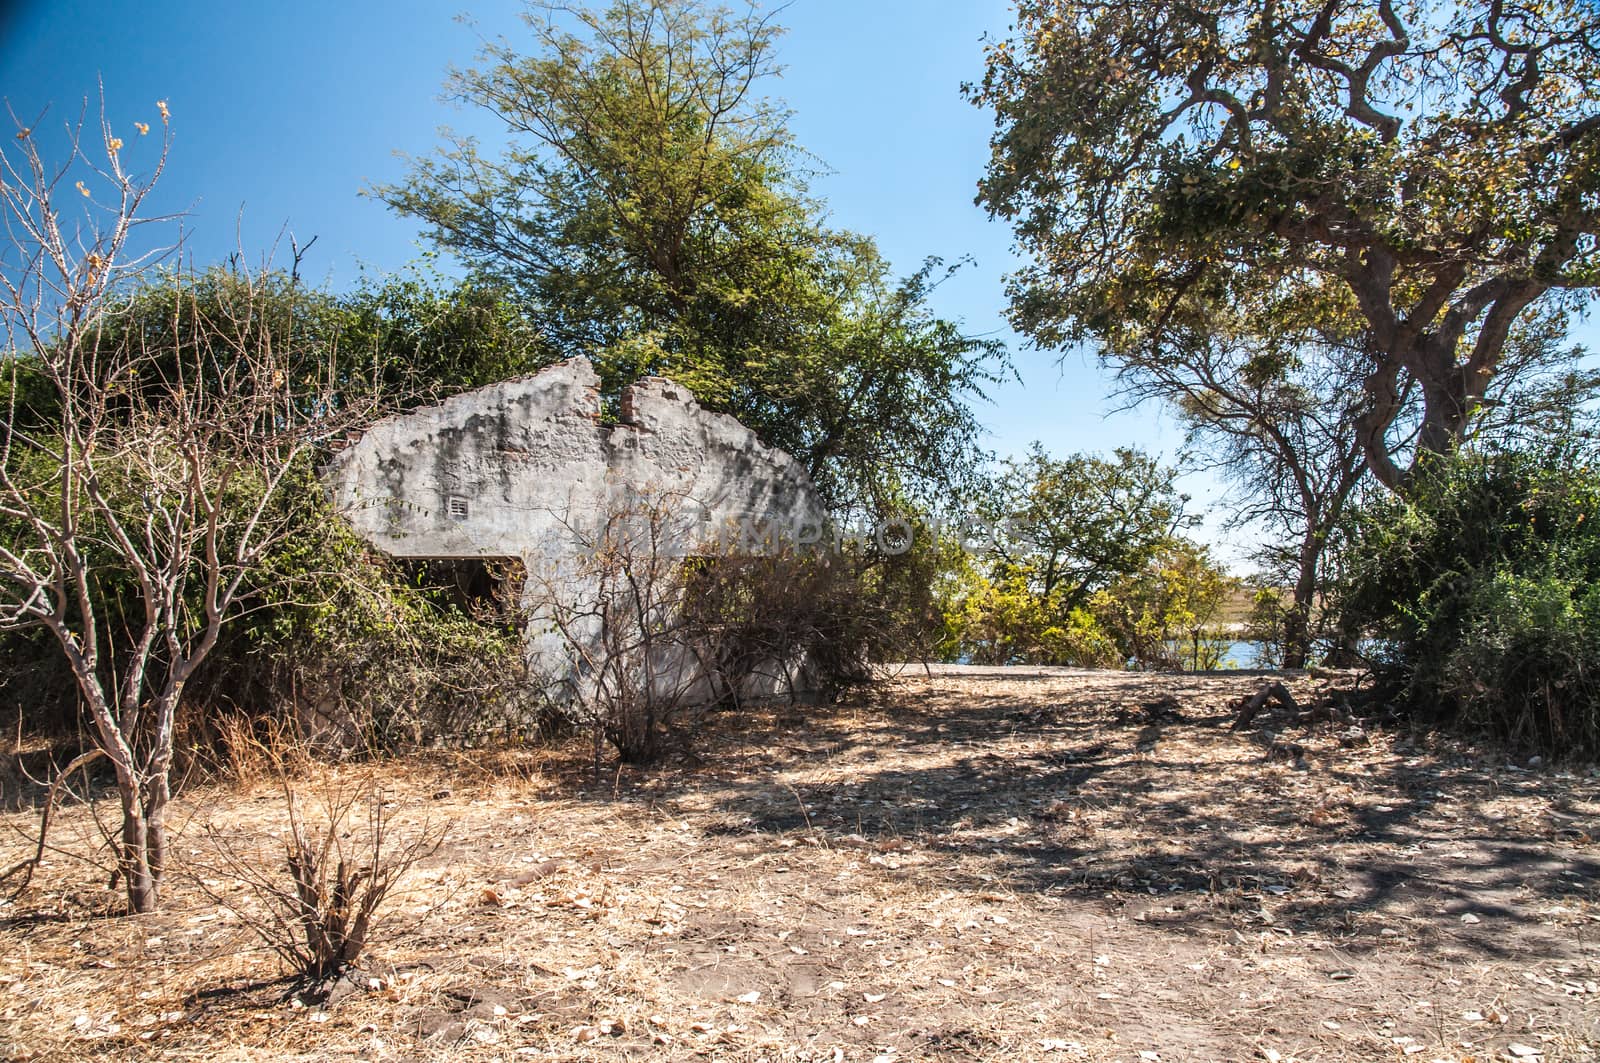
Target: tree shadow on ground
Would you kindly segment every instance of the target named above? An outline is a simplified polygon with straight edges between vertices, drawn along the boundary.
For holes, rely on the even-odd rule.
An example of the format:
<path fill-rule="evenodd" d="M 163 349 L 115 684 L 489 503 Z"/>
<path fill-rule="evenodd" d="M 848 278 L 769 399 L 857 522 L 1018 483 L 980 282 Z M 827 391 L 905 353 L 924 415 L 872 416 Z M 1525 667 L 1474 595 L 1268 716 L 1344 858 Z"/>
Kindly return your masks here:
<path fill-rule="evenodd" d="M 1376 736 L 1373 746 L 1345 749 L 1328 736 L 1295 736 L 1308 747 L 1304 768 L 1272 759 L 1264 746 L 1228 729 L 1234 714 L 1221 704 L 1192 699 L 1171 723 L 1144 723 L 1128 703 L 1051 703 L 1011 696 L 967 697 L 952 705 L 914 697 L 816 711 L 798 726 L 742 735 L 757 768 L 694 781 L 722 815 L 721 833 L 808 835 L 814 842 L 895 853 L 908 846 L 922 855 L 885 861 L 889 874 L 936 875 L 958 888 L 1008 887 L 1112 908 L 1176 933 L 1213 933 L 1219 926 L 1337 936 L 1355 948 L 1373 944 L 1382 925 L 1421 944 L 1449 945 L 1488 956 L 1509 956 L 1527 944 L 1549 905 L 1594 898 L 1600 863 L 1549 832 L 1537 837 L 1516 821 L 1495 821 L 1484 805 L 1521 790 L 1534 795 L 1556 787 L 1553 778 L 1507 777 L 1462 757 L 1395 751 L 1395 736 Z M 1508 945 L 1507 924 L 1518 927 L 1521 943 Z"/>

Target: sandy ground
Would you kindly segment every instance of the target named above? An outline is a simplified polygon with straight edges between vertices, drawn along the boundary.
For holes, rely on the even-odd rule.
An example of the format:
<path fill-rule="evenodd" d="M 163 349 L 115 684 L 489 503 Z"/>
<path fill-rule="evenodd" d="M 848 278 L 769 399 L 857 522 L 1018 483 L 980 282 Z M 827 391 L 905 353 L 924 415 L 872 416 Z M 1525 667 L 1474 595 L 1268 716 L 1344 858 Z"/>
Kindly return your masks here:
<path fill-rule="evenodd" d="M 389 807 L 399 824 L 450 823 L 449 842 L 412 874 L 358 980 L 324 1007 L 289 1000 L 280 967 L 234 911 L 251 912 L 250 898 L 219 870 L 209 825 L 270 864 L 283 804 L 271 785 L 196 789 L 182 796 L 180 858 L 161 915 L 134 918 L 106 914 L 115 901 L 81 862 L 56 854 L 22 901 L 0 909 L 0 1054 L 13 1058 L 328 1059 L 1131 1060 L 1590 1060 L 1600 1054 L 1600 773 L 1589 767 L 1512 766 L 1497 754 L 1413 735 L 1294 731 L 1303 760 L 1270 758 L 1259 735 L 1229 731 L 1231 700 L 1259 686 L 1261 677 L 942 669 L 932 676 L 914 670 L 849 705 L 721 722 L 691 756 L 656 771 L 619 771 L 595 787 L 582 748 L 477 753 L 386 765 Z M 61 848 L 91 853 L 94 822 L 80 805 L 61 818 Z M 7 825 L 0 865 L 23 852 Z M 230 899 L 214 905 L 196 879 Z"/>

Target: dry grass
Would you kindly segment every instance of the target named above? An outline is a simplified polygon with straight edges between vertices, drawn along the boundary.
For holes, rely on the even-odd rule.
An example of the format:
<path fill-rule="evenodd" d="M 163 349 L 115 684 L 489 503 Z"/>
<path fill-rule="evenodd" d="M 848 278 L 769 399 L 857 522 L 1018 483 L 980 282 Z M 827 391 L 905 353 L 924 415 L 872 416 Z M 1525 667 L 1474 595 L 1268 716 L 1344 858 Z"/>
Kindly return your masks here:
<path fill-rule="evenodd" d="M 84 888 L 84 867 L 57 855 L 0 930 L 0 1049 L 28 1058 L 296 1059 L 755 1059 L 1216 1060 L 1499 1059 L 1514 1042 L 1554 1059 L 1594 1059 L 1600 1038 L 1600 865 L 1591 833 L 1600 819 L 1600 780 L 1592 769 L 1517 771 L 1494 757 L 1392 734 L 1346 749 L 1335 732 L 1305 737 L 1306 767 L 1267 760 L 1260 745 L 1228 729 L 1227 703 L 1258 679 L 968 671 L 908 676 L 870 700 L 729 727 L 704 741 L 697 761 L 654 772 L 624 772 L 594 793 L 583 751 L 511 752 L 396 764 L 390 784 L 396 823 L 453 820 L 450 840 L 391 901 L 402 936 L 376 942 L 364 962 L 365 985 L 319 1009 L 287 1001 L 276 959 L 255 949 L 244 927 L 178 875 L 160 916 L 98 916 L 116 897 Z M 211 866 L 202 819 L 269 847 L 281 805 L 267 784 L 190 793 L 179 802 L 193 823 L 180 846 L 194 867 Z M 1149 725 L 1138 706 L 1166 693 L 1177 697 L 1182 720 Z M 65 846 L 86 845 L 93 827 L 80 807 L 63 814 Z"/>

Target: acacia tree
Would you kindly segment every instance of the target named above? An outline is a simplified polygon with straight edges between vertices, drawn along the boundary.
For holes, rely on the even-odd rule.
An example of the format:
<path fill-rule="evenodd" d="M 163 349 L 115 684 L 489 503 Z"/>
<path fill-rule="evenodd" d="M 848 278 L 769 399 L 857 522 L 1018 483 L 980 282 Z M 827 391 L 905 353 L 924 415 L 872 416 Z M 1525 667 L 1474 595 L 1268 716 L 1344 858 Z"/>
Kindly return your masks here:
<path fill-rule="evenodd" d="M 1297 321 L 1285 308 L 1271 308 L 1276 330 L 1252 319 L 1250 307 L 1214 308 L 1202 329 L 1176 328 L 1160 348 L 1123 367 L 1118 377 L 1125 397 L 1136 403 L 1149 399 L 1171 402 L 1187 426 L 1190 452 L 1204 455 L 1232 485 L 1235 504 L 1229 523 L 1264 529 L 1273 536 L 1260 552 L 1270 577 L 1290 587 L 1289 605 L 1281 621 L 1285 667 L 1303 667 L 1316 637 L 1325 558 L 1353 501 L 1369 481 L 1367 452 L 1355 429 L 1366 410 L 1361 384 L 1374 356 L 1359 320 L 1346 322 L 1343 333 L 1332 333 L 1312 319 Z M 1577 431 L 1595 391 L 1595 373 L 1577 368 L 1583 349 L 1562 347 L 1565 324 L 1560 315 L 1531 313 L 1508 338 L 1498 374 L 1466 431 L 1472 439 L 1559 438 Z M 1412 446 L 1421 413 L 1413 394 L 1402 395 L 1404 411 L 1385 438 L 1392 454 Z"/>
<path fill-rule="evenodd" d="M 927 307 L 941 273 L 937 261 L 897 281 L 869 238 L 827 227 L 823 208 L 806 194 L 804 154 L 793 141 L 782 105 L 760 94 L 774 74 L 778 25 L 752 8 L 736 13 L 696 0 L 615 0 L 606 9 L 530 4 L 527 43 L 491 42 L 474 67 L 451 74 L 447 94 L 504 122 L 506 144 L 493 152 L 471 138 L 450 135 L 436 157 L 413 159 L 407 181 L 373 190 L 395 211 L 422 220 L 431 239 L 463 259 L 476 277 L 507 292 L 540 327 L 554 356 L 584 355 L 595 361 L 608 400 L 644 373 L 670 375 L 708 408 L 731 413 L 807 466 L 819 488 L 837 505 L 882 505 L 908 492 L 931 500 L 974 481 L 978 430 L 966 402 L 999 372 L 1000 344 L 970 338 Z"/>
<path fill-rule="evenodd" d="M 21 127 L 0 171 L 0 212 L 7 237 L 0 245 L 0 334 L 5 344 L 5 407 L 0 412 L 0 626 L 48 630 L 66 659 L 91 722 L 96 749 L 113 767 L 123 813 L 115 860 L 131 911 L 154 910 L 167 855 L 166 824 L 176 713 L 186 685 L 242 607 L 255 563 L 288 527 L 278 491 L 310 444 L 347 424 L 357 411 L 336 409 L 328 400 L 337 379 L 330 350 L 298 351 L 294 335 L 251 328 L 264 296 L 255 274 L 235 269 L 225 297 L 209 302 L 210 324 L 180 297 L 164 339 L 118 325 L 131 295 L 158 264 L 160 251 L 140 253 L 146 200 L 166 161 L 168 112 L 162 103 L 159 154 L 142 175 L 128 159 L 150 127 L 136 122 L 129 148 L 104 117 L 87 138 L 83 120 L 70 127 L 68 161 L 57 168 L 45 162 L 34 131 Z M 166 282 L 183 292 L 182 270 Z"/>
<path fill-rule="evenodd" d="M 1091 338 L 1119 365 L 1155 357 L 1176 328 L 1203 326 L 1209 310 L 1270 290 L 1277 306 L 1320 306 L 1330 326 L 1355 318 L 1371 340 L 1361 373 L 1361 408 L 1350 429 L 1377 478 L 1393 489 L 1405 485 L 1418 454 L 1454 448 L 1504 365 L 1508 338 L 1530 309 L 1567 311 L 1600 281 L 1595 258 L 1600 211 L 1600 10 L 1583 0 L 1213 0 L 1175 5 L 1149 0 L 1021 0 L 1014 35 L 988 47 L 986 76 L 968 95 L 997 115 L 991 161 L 978 198 L 1011 223 L 1034 261 L 1012 280 L 1015 324 L 1043 345 Z M 1395 431 L 1414 397 L 1419 407 L 1410 458 L 1395 453 Z"/>

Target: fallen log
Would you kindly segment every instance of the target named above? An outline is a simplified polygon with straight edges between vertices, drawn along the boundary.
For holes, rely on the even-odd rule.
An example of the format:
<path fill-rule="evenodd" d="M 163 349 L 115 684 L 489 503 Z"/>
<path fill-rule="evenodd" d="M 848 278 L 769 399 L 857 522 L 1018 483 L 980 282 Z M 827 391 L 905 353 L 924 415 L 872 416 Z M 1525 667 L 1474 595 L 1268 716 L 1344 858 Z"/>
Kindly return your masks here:
<path fill-rule="evenodd" d="M 1274 681 L 1256 692 L 1242 703 L 1237 716 L 1230 729 L 1236 731 L 1248 727 L 1269 702 L 1275 702 L 1289 714 L 1298 716 L 1299 708 L 1288 688 L 1280 681 Z"/>

